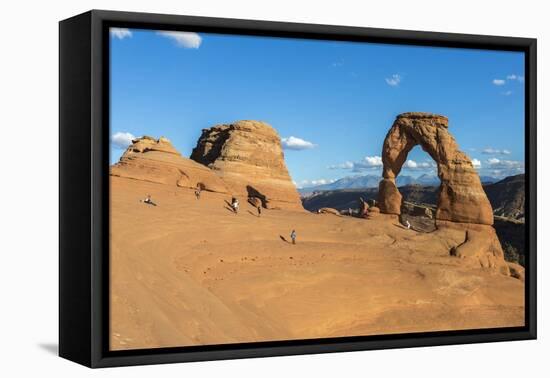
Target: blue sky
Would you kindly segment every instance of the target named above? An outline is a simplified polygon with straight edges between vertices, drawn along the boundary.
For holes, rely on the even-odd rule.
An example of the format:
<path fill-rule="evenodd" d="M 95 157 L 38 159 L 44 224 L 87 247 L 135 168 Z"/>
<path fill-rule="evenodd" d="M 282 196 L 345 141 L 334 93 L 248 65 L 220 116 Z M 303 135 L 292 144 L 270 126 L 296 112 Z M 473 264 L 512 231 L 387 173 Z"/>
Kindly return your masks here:
<path fill-rule="evenodd" d="M 450 129 L 462 150 L 472 158 L 481 175 L 500 177 L 524 172 L 524 53 L 293 39 L 117 29 L 111 29 L 111 163 L 117 162 L 132 136 L 167 136 L 184 156 L 189 156 L 203 128 L 244 119 L 264 120 L 278 130 L 283 142 L 286 162 L 293 179 L 300 188 L 328 182 L 350 175 L 381 174 L 380 154 L 385 135 L 399 113 L 411 111 L 433 112 L 449 117 Z M 433 162 L 418 146 L 411 153 L 402 173 L 413 176 L 435 173 Z"/>

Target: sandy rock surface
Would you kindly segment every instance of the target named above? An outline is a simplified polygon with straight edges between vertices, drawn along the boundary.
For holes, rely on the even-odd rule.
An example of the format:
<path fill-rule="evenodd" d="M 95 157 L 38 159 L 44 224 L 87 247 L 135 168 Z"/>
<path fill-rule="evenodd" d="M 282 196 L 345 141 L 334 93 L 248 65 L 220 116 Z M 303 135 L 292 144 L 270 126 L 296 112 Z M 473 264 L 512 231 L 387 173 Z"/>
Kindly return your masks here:
<path fill-rule="evenodd" d="M 453 229 L 429 233 L 419 233 L 402 227 L 395 216 L 380 214 L 370 219 L 330 216 L 290 210 L 264 210 L 259 218 L 253 206 L 245 202 L 237 215 L 227 205 L 231 195 L 204 191 L 198 201 L 193 190 L 151 182 L 113 176 L 111 182 L 111 347 L 115 350 L 143 348 L 328 337 L 516 326 L 524 325 L 524 282 L 474 262 L 476 258 L 451 256 L 450 250 L 464 242 L 464 231 Z M 150 193 L 157 207 L 138 202 L 144 193 Z M 295 228 L 297 235 L 297 245 L 290 244 L 290 233 Z"/>

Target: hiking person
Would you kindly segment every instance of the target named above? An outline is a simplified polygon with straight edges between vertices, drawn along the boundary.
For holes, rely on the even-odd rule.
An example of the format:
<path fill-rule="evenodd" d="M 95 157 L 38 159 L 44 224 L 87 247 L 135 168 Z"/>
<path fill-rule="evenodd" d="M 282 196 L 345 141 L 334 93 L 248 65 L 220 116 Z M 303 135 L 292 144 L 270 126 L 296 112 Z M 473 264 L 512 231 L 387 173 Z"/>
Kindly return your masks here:
<path fill-rule="evenodd" d="M 291 241 L 292 239 L 292 244 L 296 244 L 296 231 L 294 230 L 293 229 L 290 235 Z"/>
<path fill-rule="evenodd" d="M 239 204 L 238 199 L 237 199 L 233 197 L 232 199 L 231 206 L 233 210 L 237 215 L 238 212 Z"/>
<path fill-rule="evenodd" d="M 142 202 L 143 202 L 143 203 L 155 206 L 157 206 L 156 203 L 153 202 L 151 198 L 151 195 L 149 194 L 147 194 L 145 199 L 139 201 Z"/>
<path fill-rule="evenodd" d="M 195 191 L 195 195 L 197 200 L 201 199 L 200 198 L 201 193 L 201 189 L 200 186 L 197 186 L 196 190 Z"/>
<path fill-rule="evenodd" d="M 258 205 L 257 208 L 257 212 L 259 218 L 261 215 L 261 205 Z"/>
<path fill-rule="evenodd" d="M 411 227 L 411 225 L 409 221 L 407 220 L 405 220 L 405 227 L 408 229 L 412 228 Z"/>

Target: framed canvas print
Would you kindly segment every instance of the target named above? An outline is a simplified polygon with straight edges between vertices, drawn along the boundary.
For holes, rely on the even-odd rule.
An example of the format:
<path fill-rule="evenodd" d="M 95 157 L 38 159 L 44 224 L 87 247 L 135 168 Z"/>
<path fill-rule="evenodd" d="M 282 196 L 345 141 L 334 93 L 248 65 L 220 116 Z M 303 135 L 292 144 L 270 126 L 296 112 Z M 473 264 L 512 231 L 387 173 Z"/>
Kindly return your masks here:
<path fill-rule="evenodd" d="M 531 39 L 104 11 L 92 11 L 60 22 L 60 356 L 91 367 L 99 367 L 529 339 L 536 338 L 536 145 L 536 40 Z"/>

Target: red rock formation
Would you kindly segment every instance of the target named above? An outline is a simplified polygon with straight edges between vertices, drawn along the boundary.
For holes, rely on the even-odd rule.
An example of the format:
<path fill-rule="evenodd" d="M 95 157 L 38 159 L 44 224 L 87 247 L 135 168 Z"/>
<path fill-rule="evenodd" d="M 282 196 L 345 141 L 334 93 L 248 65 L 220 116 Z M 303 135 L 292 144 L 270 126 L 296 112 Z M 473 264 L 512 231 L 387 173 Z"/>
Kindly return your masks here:
<path fill-rule="evenodd" d="M 380 183 L 379 190 L 379 205 L 382 212 L 390 214 L 400 214 L 401 202 L 401 195 L 395 184 L 395 178 L 400 172 L 410 150 L 416 145 L 420 145 L 436 162 L 441 183 L 435 219 L 441 220 L 492 225 L 493 219 L 492 208 L 481 184 L 479 177 L 468 156 L 458 149 L 458 145 L 448 129 L 448 121 L 446 117 L 427 113 L 405 113 L 398 116 L 388 133 L 384 142 L 382 154 L 383 165 L 383 179 Z"/>
<path fill-rule="evenodd" d="M 446 221 L 439 221 L 437 226 L 436 235 L 448 240 L 449 244 L 453 245 L 450 250 L 450 255 L 463 259 L 466 265 L 494 270 L 505 275 L 510 275 L 509 265 L 505 260 L 503 251 L 495 230 L 492 226 L 472 223 L 461 223 Z"/>
<path fill-rule="evenodd" d="M 178 151 L 174 148 L 168 139 L 162 137 L 157 140 L 149 136 L 145 136 L 134 140 L 121 157 L 120 161 L 111 167 L 110 174 L 116 176 L 181 187 L 192 188 L 200 186 L 202 190 L 224 193 L 228 192 L 227 187 L 219 177 L 209 169 L 189 159 L 182 157 Z"/>
<path fill-rule="evenodd" d="M 379 205 L 382 213 L 398 215 L 401 213 L 402 198 L 395 184 L 395 180 L 407 158 L 408 153 L 414 146 L 419 145 L 433 158 L 437 165 L 438 175 L 441 181 L 435 216 L 438 234 L 448 239 L 450 246 L 450 254 L 463 259 L 467 264 L 497 271 L 505 275 L 510 275 L 510 269 L 504 258 L 503 250 L 493 227 L 493 213 L 491 205 L 481 184 L 480 179 L 469 157 L 460 150 L 455 140 L 448 130 L 448 121 L 446 117 L 427 113 L 405 113 L 398 116 L 388 133 L 384 142 L 382 154 L 383 166 L 383 178 L 379 186 Z"/>
<path fill-rule="evenodd" d="M 285 163 L 279 135 L 270 125 L 257 121 L 240 121 L 230 124 L 222 124 L 204 130 L 198 142 L 191 155 L 191 159 L 210 168 L 218 174 L 228 186 L 233 194 L 244 198 L 255 197 L 261 199 L 265 207 L 298 210 L 303 210 L 299 195 L 290 177 Z"/>

